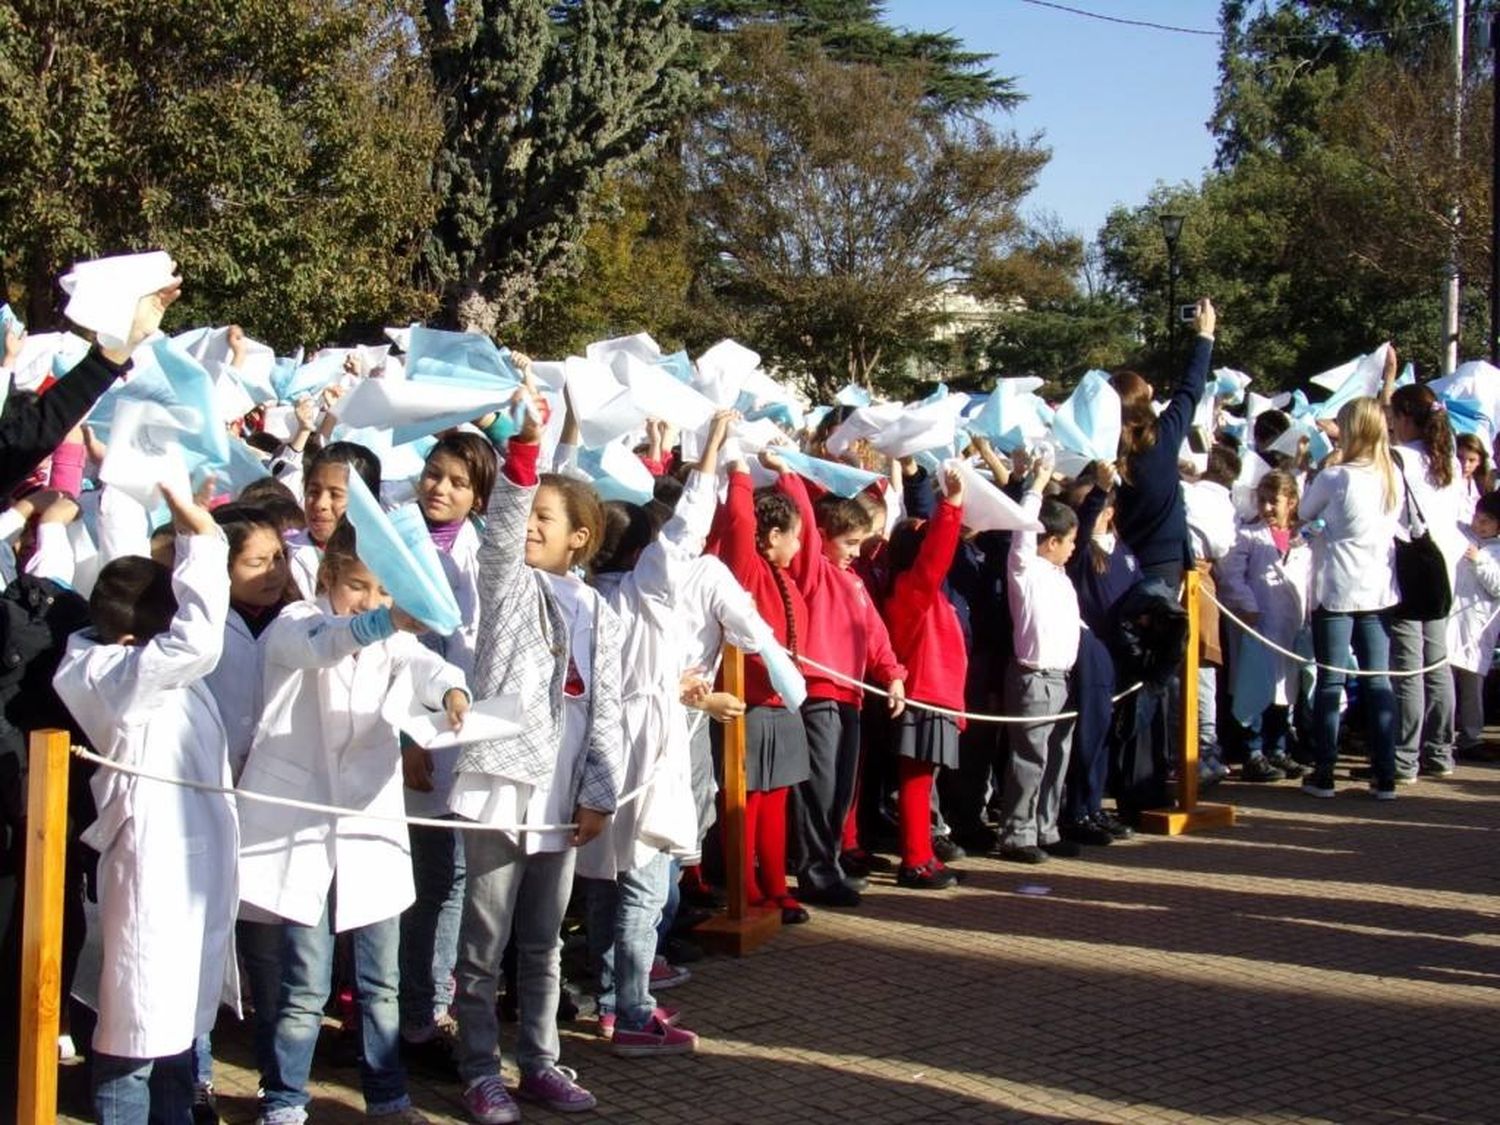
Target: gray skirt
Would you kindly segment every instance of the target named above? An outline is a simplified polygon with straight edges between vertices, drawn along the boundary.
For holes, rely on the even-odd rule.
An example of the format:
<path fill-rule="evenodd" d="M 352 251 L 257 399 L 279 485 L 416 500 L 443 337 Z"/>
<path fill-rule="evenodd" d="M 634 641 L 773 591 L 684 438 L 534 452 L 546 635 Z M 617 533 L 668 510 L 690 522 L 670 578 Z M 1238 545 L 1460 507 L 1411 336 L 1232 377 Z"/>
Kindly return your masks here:
<path fill-rule="evenodd" d="M 902 756 L 948 769 L 957 769 L 959 762 L 959 731 L 955 720 L 947 716 L 921 710 L 909 709 L 901 715 L 898 739 L 898 754 Z"/>
<path fill-rule="evenodd" d="M 806 736 L 800 713 L 782 707 L 756 706 L 748 709 L 745 716 L 746 732 L 746 791 L 764 791 L 796 785 L 810 777 L 810 760 Z M 722 779 L 723 763 L 723 726 L 713 723 L 712 732 L 716 775 Z"/>

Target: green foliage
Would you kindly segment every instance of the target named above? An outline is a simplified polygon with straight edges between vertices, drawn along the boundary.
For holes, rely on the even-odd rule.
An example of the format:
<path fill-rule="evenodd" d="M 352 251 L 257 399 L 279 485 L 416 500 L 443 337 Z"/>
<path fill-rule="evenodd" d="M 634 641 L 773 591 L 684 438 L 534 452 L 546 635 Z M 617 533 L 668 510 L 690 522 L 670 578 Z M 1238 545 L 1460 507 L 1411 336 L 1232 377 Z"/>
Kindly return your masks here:
<path fill-rule="evenodd" d="M 396 3 L 344 0 L 108 0 L 75 6 L 17 0 L 0 8 L 0 147 L 8 156 L 0 184 L 0 218 L 6 233 L 0 266 L 5 296 L 23 301 L 34 326 L 59 323 L 55 278 L 76 260 L 158 246 L 173 253 L 191 283 L 174 318 L 198 323 L 241 320 L 249 331 L 283 347 L 334 339 L 352 322 L 397 319 L 425 312 L 425 300 L 409 279 L 419 240 L 433 213 L 425 175 L 437 138 L 437 119 L 403 11 Z"/>
<path fill-rule="evenodd" d="M 544 283 L 572 267 L 602 186 L 649 152 L 665 131 L 680 120 L 696 96 L 698 73 L 690 55 L 692 35 L 684 5 L 674 0 L 425 0 L 423 27 L 433 78 L 443 100 L 444 133 L 433 176 L 442 203 L 424 254 L 426 266 L 441 292 L 443 314 L 448 321 L 493 331 L 497 324 L 520 320 Z"/>
<path fill-rule="evenodd" d="M 774 28 L 740 31 L 735 50 L 723 59 L 724 95 L 694 123 L 686 149 L 691 208 L 700 245 L 705 295 L 717 301 L 725 329 L 742 331 L 770 364 L 805 381 L 824 398 L 848 380 L 866 383 L 922 346 L 943 318 L 937 304 L 947 273 L 966 274 L 979 259 L 992 257 L 1022 231 L 1016 208 L 1047 156 L 1036 144 L 922 111 L 924 88 L 918 75 L 839 61 L 796 47 Z"/>

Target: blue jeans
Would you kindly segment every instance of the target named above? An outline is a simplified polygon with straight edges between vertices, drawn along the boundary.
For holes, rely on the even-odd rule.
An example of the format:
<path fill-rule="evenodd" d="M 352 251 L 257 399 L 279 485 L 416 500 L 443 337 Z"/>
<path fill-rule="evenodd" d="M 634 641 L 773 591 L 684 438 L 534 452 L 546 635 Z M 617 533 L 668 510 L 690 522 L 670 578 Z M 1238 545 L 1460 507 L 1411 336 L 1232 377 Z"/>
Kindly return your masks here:
<path fill-rule="evenodd" d="M 661 918 L 656 927 L 658 952 L 663 955 L 681 904 L 680 881 L 682 863 L 674 857 L 670 862 L 667 886 L 667 898 L 661 913 Z"/>
<path fill-rule="evenodd" d="M 1334 613 L 1319 609 L 1313 613 L 1312 624 L 1315 658 L 1321 664 L 1343 668 L 1351 646 L 1360 670 L 1384 672 L 1389 670 L 1390 632 L 1387 617 L 1381 612 Z M 1395 699 L 1389 676 L 1360 676 L 1360 694 L 1367 711 L 1370 759 L 1377 784 L 1386 785 L 1395 783 Z M 1347 678 L 1345 672 L 1318 668 L 1314 702 L 1317 770 L 1332 771 L 1337 759 L 1341 707 Z"/>
<path fill-rule="evenodd" d="M 416 898 L 400 920 L 400 1017 L 403 1030 L 412 1034 L 429 1028 L 438 1014 L 446 1012 L 453 1000 L 452 981 L 464 895 L 464 867 L 463 848 L 455 830 L 413 825 L 410 829 L 411 852 Z"/>
<path fill-rule="evenodd" d="M 331 922 L 332 895 L 320 923 L 311 927 L 289 923 L 284 925 L 283 966 L 272 1072 L 264 1076 L 263 1118 L 267 1125 L 305 1120 L 304 1109 L 311 1098 L 306 1088 L 325 1005 L 330 992 L 335 940 Z M 367 1115 L 392 1112 L 409 1106 L 405 1074 L 399 1059 L 398 974 L 399 916 L 352 930 L 353 968 L 360 1011 L 362 1054 L 360 1073 Z"/>
<path fill-rule="evenodd" d="M 660 852 L 640 867 L 620 874 L 615 881 L 591 879 L 586 881 L 588 902 L 588 928 L 591 950 L 599 965 L 599 1011 L 617 1013 L 617 1029 L 642 1030 L 650 1024 L 656 1005 L 649 988 L 649 978 L 657 947 L 656 926 L 667 898 L 672 860 Z"/>
<path fill-rule="evenodd" d="M 278 1010 L 280 999 L 285 928 L 283 924 L 241 920 L 236 922 L 236 945 L 242 961 L 251 1004 L 253 1008 L 253 1039 L 256 1063 L 264 1086 L 267 1077 L 275 1068 L 275 1040 Z"/>
<path fill-rule="evenodd" d="M 95 1111 L 100 1125 L 191 1125 L 194 1088 L 194 1049 L 190 1048 L 176 1055 L 155 1059 L 135 1059 L 95 1053 L 92 1060 Z"/>

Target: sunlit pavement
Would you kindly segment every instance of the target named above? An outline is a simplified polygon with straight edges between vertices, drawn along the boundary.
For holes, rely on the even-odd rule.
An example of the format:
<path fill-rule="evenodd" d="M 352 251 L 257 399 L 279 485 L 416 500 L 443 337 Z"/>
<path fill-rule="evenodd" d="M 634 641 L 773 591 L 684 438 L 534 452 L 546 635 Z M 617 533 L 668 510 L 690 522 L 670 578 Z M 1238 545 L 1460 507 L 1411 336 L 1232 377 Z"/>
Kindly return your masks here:
<path fill-rule="evenodd" d="M 1336 801 L 1308 799 L 1290 781 L 1269 787 L 1225 782 L 1211 797 L 1239 805 L 1242 822 L 1233 830 L 1177 839 L 1142 838 L 1033 868 L 980 859 L 963 860 L 964 884 L 950 893 L 909 892 L 878 875 L 858 911 L 821 910 L 748 959 L 710 958 L 693 965 L 694 981 L 662 996 L 703 1039 L 696 1057 L 617 1060 L 587 1020 L 563 1028 L 563 1060 L 599 1098 L 598 1119 L 611 1122 L 696 1123 L 1091 1121 L 1495 1122 L 1500 1115 L 1500 766 L 1465 765 L 1453 777 L 1402 788 L 1395 803 L 1373 802 L 1360 783 L 1342 781 Z M 226 1016 L 215 1039 L 221 1115 L 229 1123 L 255 1121 L 255 1083 L 246 1031 Z M 356 1070 L 317 1067 L 313 1122 L 363 1121 Z M 435 1122 L 466 1121 L 456 1087 L 413 1081 L 414 1100 Z M 81 1067 L 64 1071 L 65 1107 L 85 1106 Z M 586 1120 L 527 1107 L 525 1121 Z"/>

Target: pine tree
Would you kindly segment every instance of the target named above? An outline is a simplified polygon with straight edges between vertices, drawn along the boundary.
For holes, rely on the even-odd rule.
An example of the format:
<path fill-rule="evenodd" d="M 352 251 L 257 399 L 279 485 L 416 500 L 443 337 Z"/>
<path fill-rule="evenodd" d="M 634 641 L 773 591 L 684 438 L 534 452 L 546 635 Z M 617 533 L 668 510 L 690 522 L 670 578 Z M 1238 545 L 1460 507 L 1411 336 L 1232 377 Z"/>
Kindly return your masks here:
<path fill-rule="evenodd" d="M 425 30 L 432 73 L 444 108 L 444 134 L 433 175 L 441 206 L 423 258 L 441 293 L 442 315 L 450 322 L 487 331 L 521 318 L 545 281 L 567 270 L 586 230 L 603 183 L 649 153 L 666 128 L 679 121 L 697 92 L 691 28 L 683 5 L 674 0 L 424 0 Z"/>

